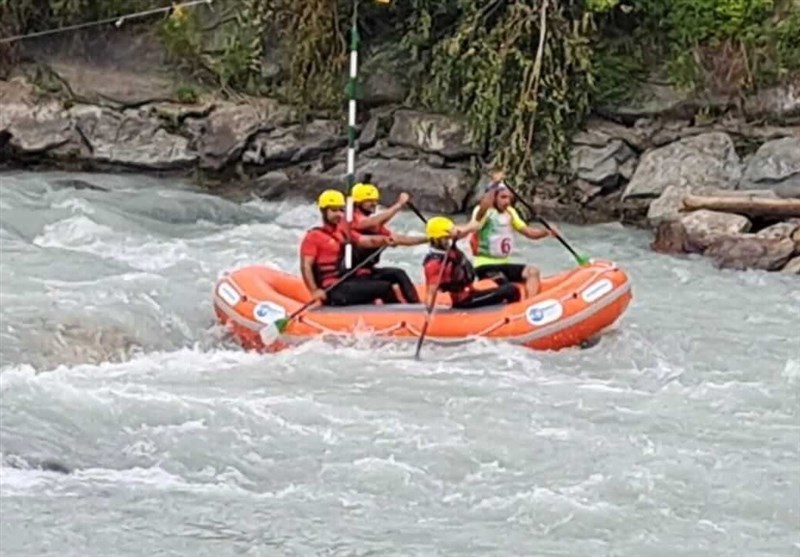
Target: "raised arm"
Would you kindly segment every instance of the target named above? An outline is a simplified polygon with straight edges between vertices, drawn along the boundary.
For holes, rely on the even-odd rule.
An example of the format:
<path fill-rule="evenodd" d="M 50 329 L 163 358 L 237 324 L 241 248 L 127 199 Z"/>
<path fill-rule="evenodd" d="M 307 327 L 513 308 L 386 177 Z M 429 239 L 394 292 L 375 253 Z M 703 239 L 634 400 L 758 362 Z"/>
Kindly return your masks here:
<path fill-rule="evenodd" d="M 451 238 L 457 239 L 461 239 L 473 232 L 476 232 L 482 228 L 482 224 L 479 220 L 473 220 L 468 223 L 454 226 L 451 232 Z"/>
<path fill-rule="evenodd" d="M 381 213 L 377 213 L 368 217 L 361 219 L 357 226 L 358 230 L 364 230 L 383 226 L 391 220 L 407 203 L 409 199 L 409 195 L 405 192 L 400 194 L 397 201 L 391 206 L 382 212 Z"/>
<path fill-rule="evenodd" d="M 482 223 L 486 216 L 489 210 L 493 206 L 495 202 L 496 190 L 491 189 L 483 195 L 479 203 L 477 211 L 473 215 L 472 221 Z"/>
<path fill-rule="evenodd" d="M 514 208 L 510 208 L 512 219 L 512 225 L 517 232 L 530 239 L 535 240 L 545 238 L 551 235 L 549 231 L 545 229 L 531 227 L 522 219 Z"/>
<path fill-rule="evenodd" d="M 358 247 L 370 249 L 396 245 L 395 240 L 391 237 L 376 235 L 360 235 L 354 235 L 353 239 L 353 243 Z"/>
<path fill-rule="evenodd" d="M 520 229 L 519 232 L 526 237 L 533 240 L 536 240 L 548 237 L 551 235 L 549 231 L 545 229 L 539 228 L 535 228 L 528 225 Z"/>
<path fill-rule="evenodd" d="M 413 236 L 397 234 L 393 234 L 392 237 L 394 241 L 394 245 L 401 246 L 413 246 L 426 244 L 429 240 L 424 236 Z"/>

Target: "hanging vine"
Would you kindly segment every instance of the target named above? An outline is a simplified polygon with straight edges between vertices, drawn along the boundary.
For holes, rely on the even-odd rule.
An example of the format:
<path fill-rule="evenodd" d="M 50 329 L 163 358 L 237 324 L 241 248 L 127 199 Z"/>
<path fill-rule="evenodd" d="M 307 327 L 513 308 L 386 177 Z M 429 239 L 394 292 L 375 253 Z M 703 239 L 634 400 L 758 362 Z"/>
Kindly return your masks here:
<path fill-rule="evenodd" d="M 486 145 L 493 158 L 491 163 L 505 167 L 519 177 L 530 177 L 564 165 L 568 158 L 569 136 L 589 108 L 591 77 L 591 54 L 588 37 L 592 29 L 590 17 L 571 7 L 569 2 L 525 0 L 511 3 L 496 0 L 479 7 L 475 2 L 466 2 L 457 28 L 433 47 L 430 71 L 431 79 L 423 85 L 422 100 L 431 107 L 465 114 L 477 139 Z"/>

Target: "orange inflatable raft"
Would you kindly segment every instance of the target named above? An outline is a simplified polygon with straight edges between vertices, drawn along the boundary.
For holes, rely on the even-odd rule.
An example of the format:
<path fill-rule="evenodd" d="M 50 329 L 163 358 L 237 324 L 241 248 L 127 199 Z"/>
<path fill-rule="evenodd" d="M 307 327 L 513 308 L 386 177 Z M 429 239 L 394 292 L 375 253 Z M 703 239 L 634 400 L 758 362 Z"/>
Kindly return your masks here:
<path fill-rule="evenodd" d="M 442 344 L 460 343 L 477 338 L 486 338 L 519 344 L 538 350 L 554 350 L 577 345 L 590 339 L 615 322 L 626 309 L 632 297 L 630 282 L 625 272 L 609 261 L 593 261 L 588 265 L 543 278 L 541 292 L 536 296 L 513 303 L 466 310 L 451 309 L 448 294 L 439 294 L 436 307 L 426 335 L 426 342 Z M 245 349 L 276 351 L 320 335 L 352 335 L 358 332 L 368 332 L 380 338 L 417 341 L 427 313 L 424 304 L 381 304 L 340 307 L 317 306 L 307 310 L 291 321 L 278 342 L 266 347 L 258 334 L 262 327 L 294 312 L 311 298 L 300 277 L 263 266 L 247 266 L 225 274 L 215 284 L 213 303 L 218 320 L 229 329 Z M 424 287 L 417 285 L 422 300 Z"/>

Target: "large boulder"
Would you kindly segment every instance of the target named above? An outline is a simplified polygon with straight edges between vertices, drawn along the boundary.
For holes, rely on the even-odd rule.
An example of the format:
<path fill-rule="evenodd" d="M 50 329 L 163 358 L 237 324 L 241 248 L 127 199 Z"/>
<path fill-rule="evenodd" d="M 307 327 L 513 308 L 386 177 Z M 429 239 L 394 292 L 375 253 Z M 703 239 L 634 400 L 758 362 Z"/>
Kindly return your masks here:
<path fill-rule="evenodd" d="M 659 253 L 672 254 L 677 254 L 690 253 L 698 250 L 692 245 L 689 239 L 685 228 L 681 222 L 672 220 L 659 223 L 655 231 L 654 239 L 650 246 L 652 250 Z"/>
<path fill-rule="evenodd" d="M 612 104 L 600 107 L 599 112 L 615 119 L 625 119 L 630 120 L 642 117 L 662 117 L 669 116 L 674 117 L 691 114 L 691 92 L 681 91 L 676 87 L 651 81 L 641 83 L 639 92 L 634 99 L 624 103 Z"/>
<path fill-rule="evenodd" d="M 388 203 L 402 192 L 408 192 L 419 209 L 452 214 L 462 211 L 474 187 L 474 183 L 466 170 L 458 168 L 433 168 L 422 161 L 366 159 L 358 162 L 356 172 L 358 176 L 371 172 L 373 182 L 379 186 L 383 202 Z M 324 175 L 340 186 L 344 183 L 346 177 L 344 165 L 339 165 Z"/>
<path fill-rule="evenodd" d="M 416 206 L 423 210 L 452 214 L 461 212 L 474 184 L 465 170 L 433 168 L 420 161 L 370 159 L 359 163 L 356 174 L 372 173 L 371 180 L 380 187 L 382 204 L 390 205 L 402 191 L 410 194 Z M 306 199 L 315 199 L 322 190 L 331 188 L 341 190 L 346 182 L 345 165 L 338 165 L 327 172 L 303 172 L 297 168 L 286 170 L 271 171 L 259 177 L 254 188 L 257 195 L 270 200 L 298 197 Z"/>
<path fill-rule="evenodd" d="M 681 219 L 681 223 L 685 229 L 687 238 L 692 245 L 703 251 L 720 238 L 733 237 L 748 231 L 752 225 L 746 217 L 739 215 L 706 210 L 699 210 L 688 214 Z"/>
<path fill-rule="evenodd" d="M 754 95 L 747 97 L 744 102 L 744 110 L 750 118 L 768 116 L 783 118 L 800 115 L 800 78 L 796 78 L 793 82 L 783 84 L 768 88 L 761 89 Z"/>
<path fill-rule="evenodd" d="M 789 260 L 784 266 L 781 271 L 785 273 L 794 274 L 800 275 L 800 255 Z"/>
<path fill-rule="evenodd" d="M 796 236 L 798 241 L 797 250 L 800 253 L 800 219 L 790 219 L 790 220 L 772 225 L 763 229 L 756 233 L 757 237 L 777 240 L 786 238 L 794 240 Z"/>
<path fill-rule="evenodd" d="M 603 118 L 592 117 L 588 121 L 584 129 L 577 133 L 572 139 L 573 145 L 600 148 L 607 146 L 612 141 L 620 139 L 639 152 L 643 151 L 652 146 L 651 137 L 658 127 L 648 119 L 642 117 L 636 121 L 633 126 L 626 126 Z"/>
<path fill-rule="evenodd" d="M 596 147 L 584 145 L 573 148 L 571 159 L 572 171 L 581 179 L 604 188 L 612 188 L 618 186 L 621 179 L 630 179 L 636 165 L 636 154 L 625 142 L 619 139 L 613 139 L 601 147 Z"/>
<path fill-rule="evenodd" d="M 394 121 L 389 134 L 390 143 L 414 148 L 423 151 L 437 154 L 449 159 L 457 159 L 479 154 L 479 148 L 469 132 L 465 123 L 458 119 L 441 114 L 435 114 L 403 109 L 394 113 Z"/>
<path fill-rule="evenodd" d="M 702 187 L 710 187 L 727 190 L 736 188 L 741 176 L 741 162 L 729 135 L 719 132 L 711 132 L 683 139 L 662 147 L 648 151 L 642 157 L 631 180 L 623 192 L 623 199 L 630 197 L 658 197 L 669 185 L 692 191 Z"/>
<path fill-rule="evenodd" d="M 292 122 L 296 116 L 292 110 L 269 99 L 264 99 L 259 102 L 237 104 L 231 103 L 223 103 L 214 109 L 207 118 L 187 118 L 185 127 L 190 134 L 194 136 L 192 147 L 200 153 L 201 167 L 217 171 L 238 159 L 253 136 L 259 132 L 268 132 L 278 127 Z"/>
<path fill-rule="evenodd" d="M 741 237 L 726 237 L 716 239 L 706 251 L 705 255 L 710 256 L 718 267 L 738 270 L 753 269 L 772 271 L 778 270 L 784 267 L 791 257 L 794 251 L 794 243 L 789 239 L 772 239 L 760 237 L 753 234 Z"/>
<path fill-rule="evenodd" d="M 242 161 L 249 164 L 263 165 L 273 162 L 289 162 L 294 163 L 309 160 L 327 151 L 331 151 L 343 146 L 347 143 L 346 137 L 341 133 L 338 123 L 328 120 L 315 120 L 305 125 L 296 125 L 285 128 L 277 128 L 269 132 L 260 132 L 254 137 L 245 150 L 242 156 Z"/>
<path fill-rule="evenodd" d="M 795 136 L 769 141 L 761 145 L 754 155 L 750 158 L 745 169 L 742 182 L 745 187 L 759 188 L 763 189 L 772 188 L 780 197 L 800 197 L 800 136 Z"/>
<path fill-rule="evenodd" d="M 3 104 L 0 110 L 0 137 L 5 136 L 5 140 L 13 150 L 20 154 L 36 154 L 48 152 L 55 149 L 77 144 L 78 137 L 68 113 L 55 100 L 39 105 L 20 103 Z"/>
<path fill-rule="evenodd" d="M 77 106 L 69 110 L 76 127 L 90 152 L 83 157 L 91 160 L 108 164 L 160 170 L 183 168 L 193 165 L 197 159 L 197 154 L 190 150 L 186 138 L 166 131 L 158 119 L 147 116 L 145 111 L 131 110 L 120 112 L 95 106 Z"/>
<path fill-rule="evenodd" d="M 328 189 L 342 189 L 344 181 L 341 177 L 329 174 L 316 172 L 301 172 L 295 169 L 286 171 L 280 170 L 268 172 L 257 179 L 253 189 L 258 196 L 268 200 L 280 200 L 290 198 L 298 198 L 306 200 L 315 200 L 322 191 Z"/>

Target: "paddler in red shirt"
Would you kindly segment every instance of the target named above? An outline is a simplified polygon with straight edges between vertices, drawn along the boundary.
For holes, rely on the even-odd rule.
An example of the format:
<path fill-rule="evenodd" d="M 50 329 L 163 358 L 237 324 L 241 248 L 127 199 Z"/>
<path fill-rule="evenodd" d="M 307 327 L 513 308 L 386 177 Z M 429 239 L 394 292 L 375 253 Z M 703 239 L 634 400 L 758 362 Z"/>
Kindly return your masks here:
<path fill-rule="evenodd" d="M 393 237 L 396 246 L 410 246 L 421 245 L 427 242 L 427 238 L 423 236 L 410 236 L 394 234 L 385 226 L 409 201 L 409 196 L 406 192 L 400 194 L 397 201 L 389 208 L 376 214 L 380 194 L 378 188 L 372 183 L 356 183 L 350 192 L 354 202 L 353 221 L 353 229 L 363 234 Z M 380 254 L 370 260 L 362 269 L 361 275 L 381 280 L 385 280 L 399 287 L 401 294 L 407 303 L 420 303 L 419 297 L 415 287 L 407 274 L 403 269 L 396 267 L 376 267 Z M 374 253 L 375 249 L 356 248 L 354 252 L 353 264 L 356 265 Z"/>
<path fill-rule="evenodd" d="M 395 245 L 391 236 L 375 236 L 363 235 L 355 231 L 348 231 L 344 225 L 345 198 L 341 191 L 333 190 L 326 190 L 318 197 L 318 204 L 322 217 L 323 225 L 309 229 L 303 239 L 300 248 L 302 277 L 307 288 L 313 298 L 327 305 L 342 306 L 360 304 L 370 304 L 379 299 L 388 304 L 400 303 L 389 281 L 374 279 L 368 276 L 353 276 L 331 290 L 326 294 L 323 290 L 336 282 L 343 274 L 344 247 L 349 238 L 355 247 L 376 249 L 381 247 Z"/>
<path fill-rule="evenodd" d="M 476 230 L 481 224 L 473 222 L 465 226 L 457 227 L 449 218 L 439 216 L 429 219 L 426 225 L 426 234 L 430 243 L 430 250 L 423 262 L 423 266 L 427 289 L 426 303 L 429 307 L 433 304 L 437 290 L 450 293 L 453 308 L 467 309 L 503 303 L 511 303 L 519 301 L 521 297 L 519 290 L 511 283 L 507 282 L 487 289 L 478 289 L 475 284 L 476 275 L 472 265 L 464 253 L 454 245 L 448 250 L 451 241 L 463 237 Z M 445 265 L 444 271 L 441 265 Z"/>

